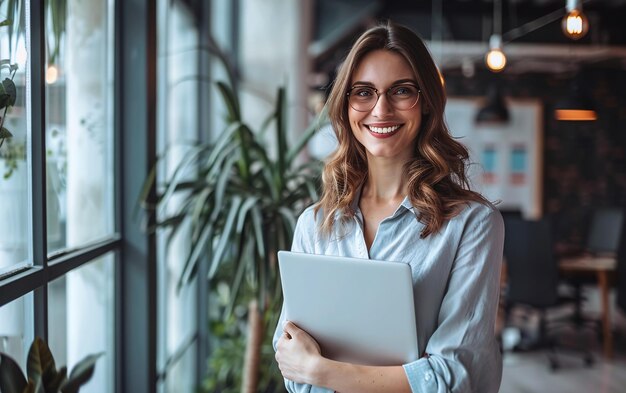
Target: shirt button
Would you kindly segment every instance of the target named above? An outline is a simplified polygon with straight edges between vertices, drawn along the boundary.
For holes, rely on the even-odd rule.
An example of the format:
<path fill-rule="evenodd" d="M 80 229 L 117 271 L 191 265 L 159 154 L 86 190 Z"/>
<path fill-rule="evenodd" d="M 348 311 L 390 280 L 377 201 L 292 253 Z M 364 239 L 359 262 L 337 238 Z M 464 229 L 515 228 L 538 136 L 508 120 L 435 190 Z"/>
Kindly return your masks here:
<path fill-rule="evenodd" d="M 424 378 L 425 378 L 426 381 L 428 381 L 432 378 L 432 374 L 429 372 L 430 373 L 426 373 Z"/>

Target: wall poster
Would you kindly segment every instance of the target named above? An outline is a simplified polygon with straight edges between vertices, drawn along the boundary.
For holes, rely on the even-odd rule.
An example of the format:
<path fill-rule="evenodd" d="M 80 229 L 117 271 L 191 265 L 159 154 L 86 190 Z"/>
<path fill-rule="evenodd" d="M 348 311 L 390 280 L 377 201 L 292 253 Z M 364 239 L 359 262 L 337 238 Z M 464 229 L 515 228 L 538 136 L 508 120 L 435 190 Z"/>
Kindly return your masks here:
<path fill-rule="evenodd" d="M 542 179 L 543 157 L 543 122 L 542 105 L 540 100 L 506 100 L 510 115 L 510 120 L 508 124 L 477 125 L 474 120 L 477 112 L 484 102 L 482 98 L 448 98 L 445 115 L 451 134 L 470 150 L 470 165 L 468 172 L 473 189 L 481 193 L 491 201 L 499 201 L 497 207 L 504 211 L 520 211 L 526 219 L 539 219 L 542 215 Z"/>

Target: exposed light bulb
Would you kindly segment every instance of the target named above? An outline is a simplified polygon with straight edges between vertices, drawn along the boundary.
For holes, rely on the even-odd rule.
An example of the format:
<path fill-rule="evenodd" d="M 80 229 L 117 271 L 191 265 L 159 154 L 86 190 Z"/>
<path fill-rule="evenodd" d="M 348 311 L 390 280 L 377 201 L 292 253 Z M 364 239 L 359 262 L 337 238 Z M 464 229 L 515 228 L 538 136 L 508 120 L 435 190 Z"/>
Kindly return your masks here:
<path fill-rule="evenodd" d="M 565 35 L 571 39 L 577 40 L 585 36 L 589 29 L 589 23 L 587 18 L 582 11 L 582 5 L 579 0 L 567 0 L 566 7 L 567 14 L 562 18 L 562 28 Z"/>
<path fill-rule="evenodd" d="M 486 64 L 489 69 L 494 72 L 500 72 L 505 68 L 506 64 L 506 57 L 501 48 L 501 37 L 495 34 L 490 37 L 490 49 L 485 58 Z"/>
<path fill-rule="evenodd" d="M 58 79 L 58 70 L 56 66 L 55 65 L 51 65 L 47 68 L 45 77 L 47 85 L 48 84 L 54 84 Z"/>

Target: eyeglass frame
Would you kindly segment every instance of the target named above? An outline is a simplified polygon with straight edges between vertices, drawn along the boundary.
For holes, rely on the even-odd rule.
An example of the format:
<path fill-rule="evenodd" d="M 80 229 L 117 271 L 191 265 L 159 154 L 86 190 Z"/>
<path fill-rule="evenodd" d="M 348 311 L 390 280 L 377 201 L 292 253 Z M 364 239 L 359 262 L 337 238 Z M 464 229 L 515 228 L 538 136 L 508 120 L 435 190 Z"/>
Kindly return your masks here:
<path fill-rule="evenodd" d="M 410 107 L 406 109 L 402 109 L 396 108 L 390 101 L 390 105 L 396 110 L 403 111 L 407 111 L 412 109 L 416 106 L 419 101 L 421 94 L 421 90 L 418 85 L 411 83 L 401 83 L 403 84 L 392 85 L 382 93 L 377 89 L 372 86 L 364 85 L 357 85 L 350 88 L 346 94 L 348 98 L 348 105 L 353 109 L 358 112 L 369 112 L 375 108 L 382 94 L 387 95 L 390 90 L 400 87 L 405 86 L 409 86 L 417 88 L 417 98 L 414 104 Z M 376 100 L 371 108 L 367 110 L 359 110 L 353 107 L 350 101 L 350 97 L 353 90 L 360 87 L 361 88 L 368 88 L 373 90 L 377 96 Z"/>

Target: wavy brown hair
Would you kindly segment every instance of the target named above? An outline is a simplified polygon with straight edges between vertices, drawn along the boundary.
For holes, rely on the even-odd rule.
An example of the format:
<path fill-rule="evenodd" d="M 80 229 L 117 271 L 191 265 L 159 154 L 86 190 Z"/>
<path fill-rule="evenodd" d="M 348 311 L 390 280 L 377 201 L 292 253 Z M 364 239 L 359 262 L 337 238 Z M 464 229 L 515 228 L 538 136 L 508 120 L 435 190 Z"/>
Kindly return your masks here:
<path fill-rule="evenodd" d="M 348 119 L 348 92 L 353 74 L 362 59 L 369 53 L 376 50 L 387 50 L 401 55 L 411 67 L 421 90 L 423 116 L 416 143 L 414 158 L 405 165 L 405 175 L 408 180 L 409 200 L 417 210 L 417 219 L 426 225 L 421 234 L 422 238 L 439 231 L 445 221 L 457 215 L 464 205 L 472 201 L 487 203 L 486 199 L 470 189 L 466 173 L 466 167 L 469 155 L 466 148 L 451 136 L 443 118 L 446 98 L 439 72 L 423 40 L 408 28 L 390 22 L 369 29 L 358 38 L 341 66 L 331 89 L 327 103 L 329 117 L 338 141 L 338 147 L 326 161 L 322 176 L 323 187 L 321 199 L 315 207 L 316 216 L 321 209 L 323 216 L 320 226 L 323 234 L 329 235 L 337 220 L 343 221 L 355 215 L 351 205 L 367 176 L 368 166 L 365 149 L 354 137 Z"/>

